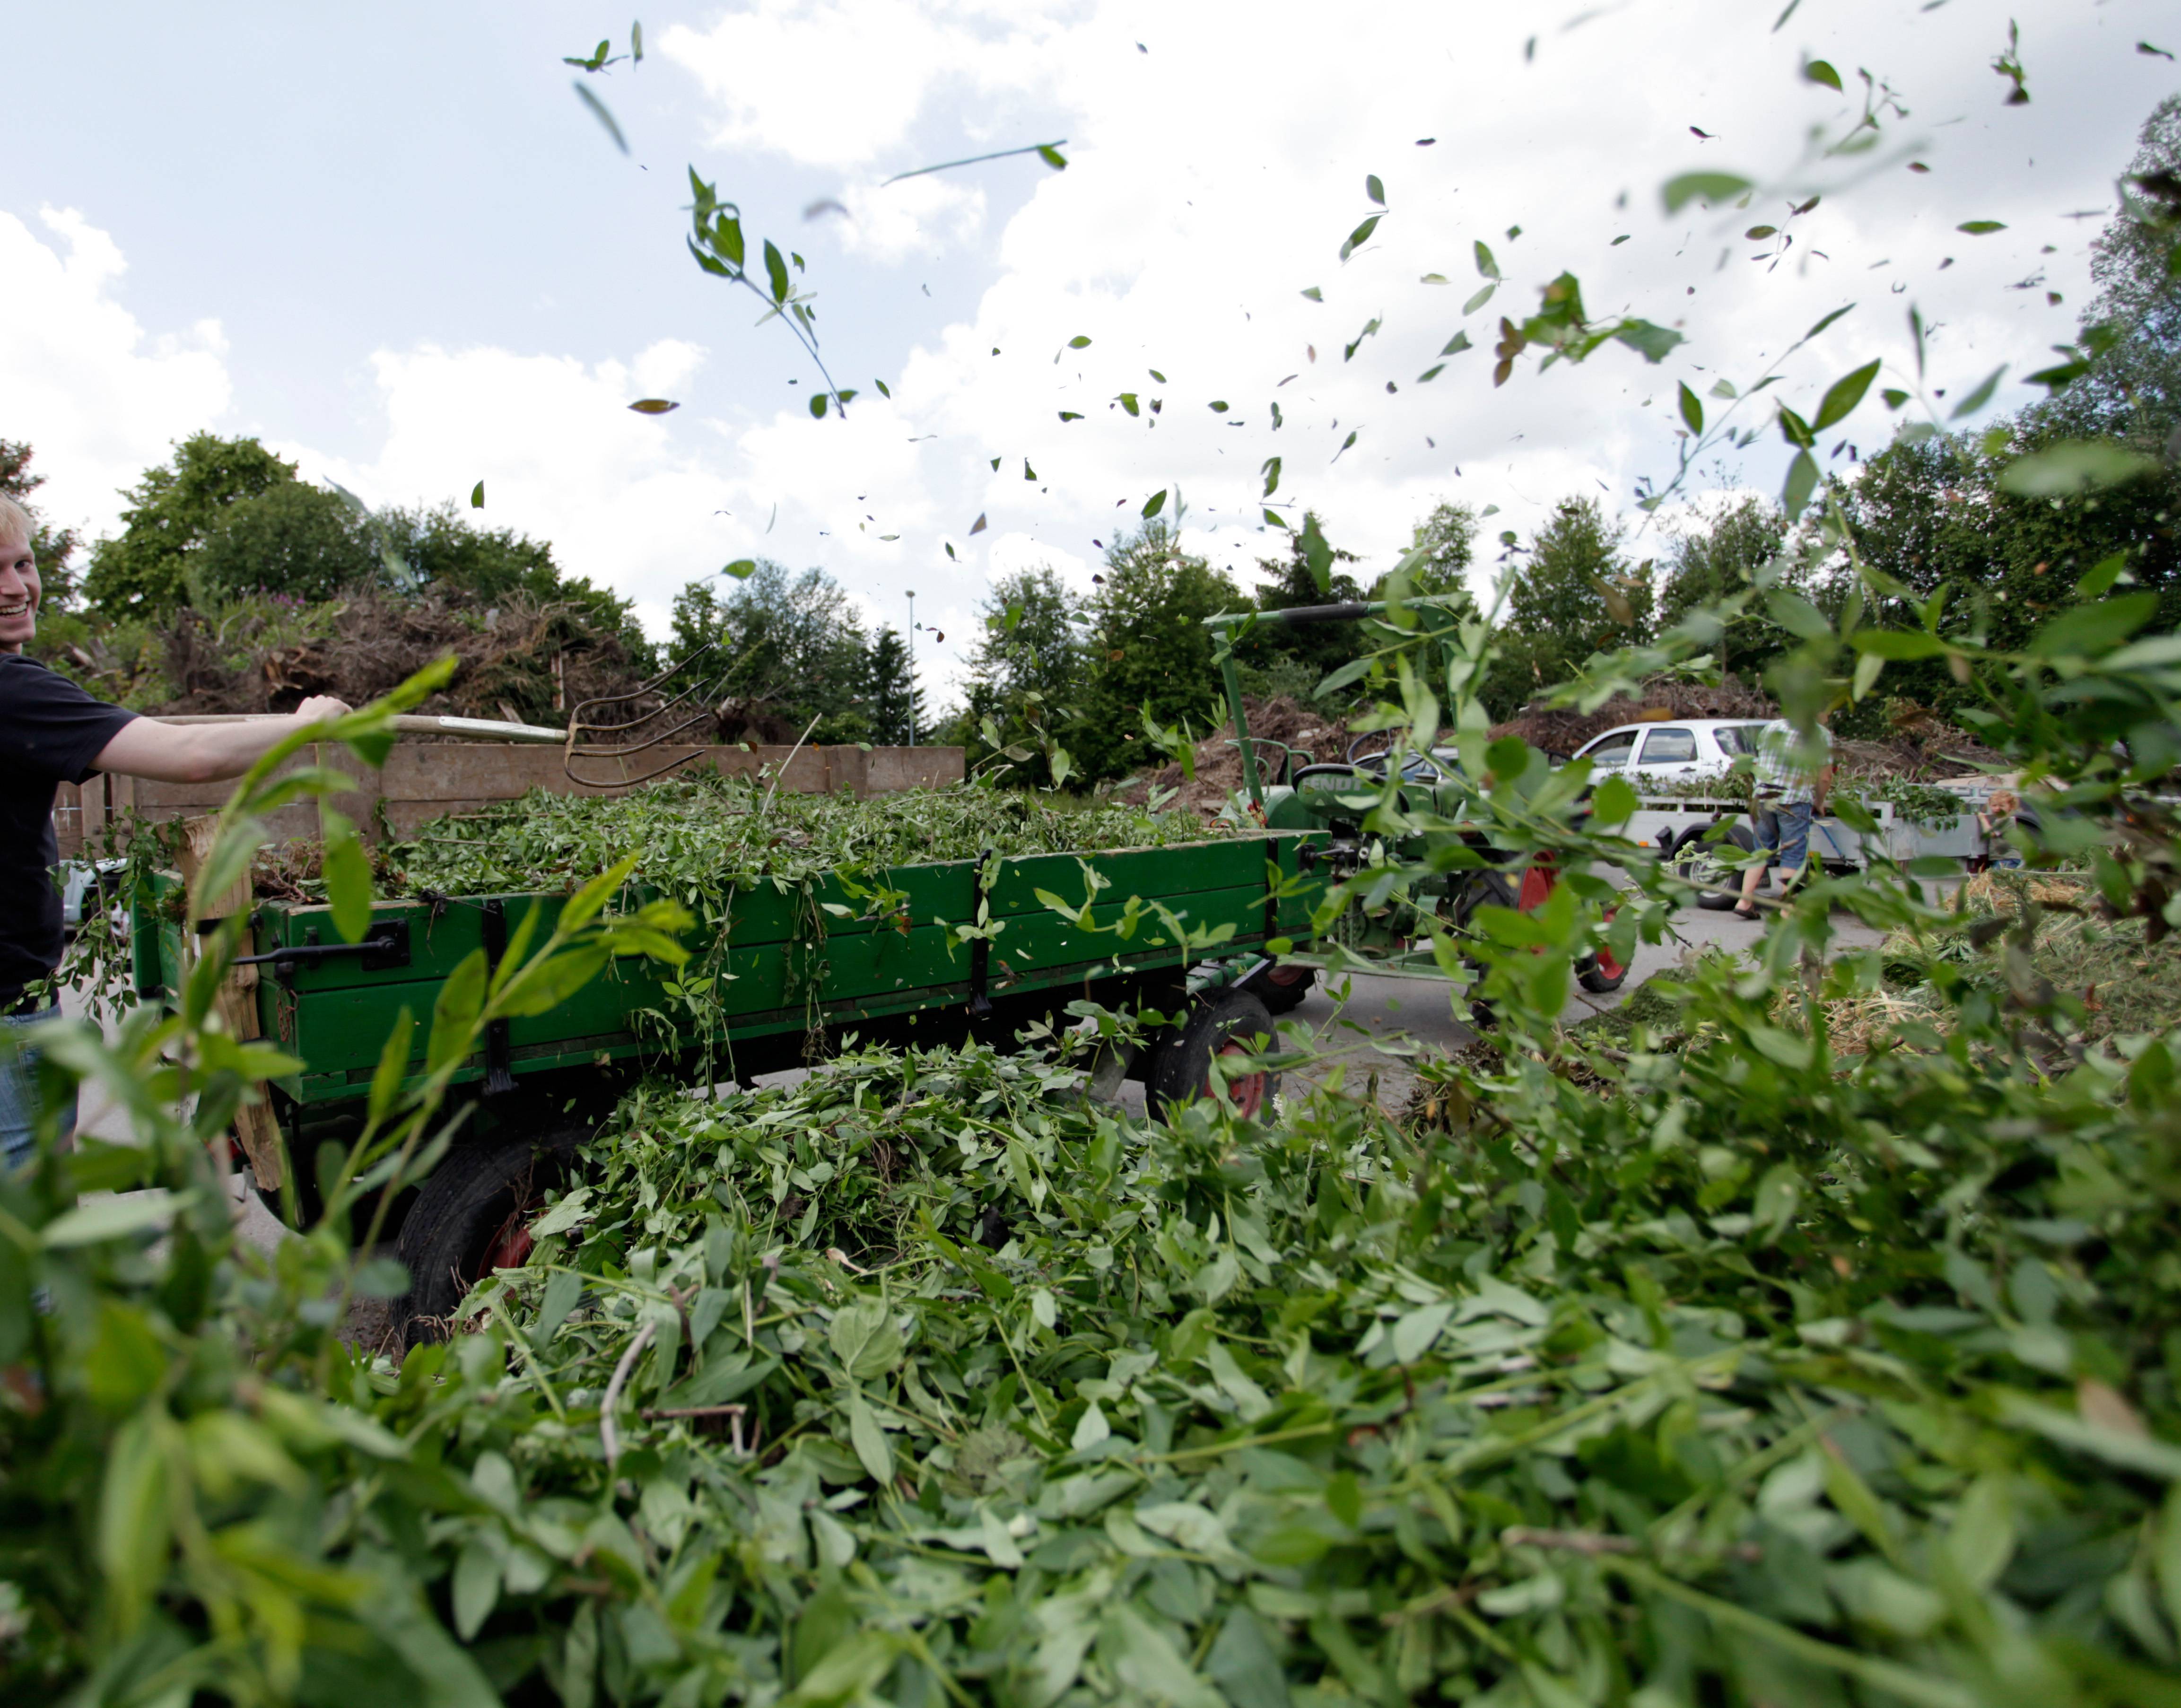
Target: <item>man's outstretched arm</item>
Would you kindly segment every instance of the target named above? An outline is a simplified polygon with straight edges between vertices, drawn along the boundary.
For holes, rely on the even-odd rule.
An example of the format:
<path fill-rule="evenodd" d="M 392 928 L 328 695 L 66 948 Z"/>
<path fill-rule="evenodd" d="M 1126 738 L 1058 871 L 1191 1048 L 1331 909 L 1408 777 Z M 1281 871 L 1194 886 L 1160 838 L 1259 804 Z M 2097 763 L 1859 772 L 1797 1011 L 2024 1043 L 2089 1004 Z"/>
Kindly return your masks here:
<path fill-rule="evenodd" d="M 165 782 L 202 782 L 240 776 L 273 747 L 305 725 L 346 715 L 350 706 L 332 696 L 316 696 L 305 700 L 291 716 L 242 721 L 190 724 L 163 724 L 146 716 L 134 720 L 113 736 L 93 762 L 97 771 Z"/>

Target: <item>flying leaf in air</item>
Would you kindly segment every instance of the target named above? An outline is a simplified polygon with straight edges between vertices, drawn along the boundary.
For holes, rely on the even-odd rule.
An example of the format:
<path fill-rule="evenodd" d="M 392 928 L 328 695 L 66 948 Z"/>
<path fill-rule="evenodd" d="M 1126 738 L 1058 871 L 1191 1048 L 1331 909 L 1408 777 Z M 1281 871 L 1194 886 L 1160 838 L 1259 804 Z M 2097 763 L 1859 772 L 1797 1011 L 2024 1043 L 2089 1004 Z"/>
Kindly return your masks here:
<path fill-rule="evenodd" d="M 1162 489 L 1148 499 L 1141 509 L 1141 516 L 1147 520 L 1157 517 L 1163 509 L 1167 496 L 1167 490 Z"/>
<path fill-rule="evenodd" d="M 628 145 L 618 123 L 607 108 L 591 90 L 579 80 L 571 85 L 577 94 L 606 130 L 621 152 L 628 154 Z"/>
<path fill-rule="evenodd" d="M 1963 234 L 1976 235 L 1988 235 L 2008 229 L 2003 223 L 1988 219 L 1980 219 L 1961 223 L 1956 229 Z"/>
<path fill-rule="evenodd" d="M 1268 500 L 1278 487 L 1283 461 L 1278 456 L 1265 459 L 1261 469 L 1264 480 L 1262 496 Z"/>
<path fill-rule="evenodd" d="M 1830 88 L 1837 92 L 1842 91 L 1842 82 L 1837 71 L 1829 62 L 1820 59 L 1814 59 L 1805 62 L 1801 74 L 1806 80 Z"/>
<path fill-rule="evenodd" d="M 809 401 L 809 410 L 814 417 L 822 419 L 826 414 L 829 401 L 828 395 L 821 392 L 812 395 Z"/>
<path fill-rule="evenodd" d="M 1714 172 L 1694 172 L 1677 175 L 1665 183 L 1661 192 L 1665 211 L 1674 214 L 1692 200 L 1727 202 L 1752 188 L 1750 180 L 1731 174 Z"/>
<path fill-rule="evenodd" d="M 472 508 L 482 509 L 485 503 L 485 487 L 483 480 L 479 480 L 473 488 L 470 500 Z"/>
<path fill-rule="evenodd" d="M 968 532 L 971 537 L 986 530 L 987 527 L 987 517 L 981 511 Z"/>
<path fill-rule="evenodd" d="M 1375 174 L 1367 174 L 1366 180 L 1366 192 L 1367 199 L 1383 207 L 1386 205 L 1386 199 L 1381 180 Z"/>
<path fill-rule="evenodd" d="M 755 572 L 757 565 L 754 560 L 747 558 L 734 561 L 724 566 L 720 573 L 737 579 L 746 578 Z"/>
<path fill-rule="evenodd" d="M 1333 461 L 1337 462 L 1340 455 L 1356 443 L 1359 436 L 1359 430 L 1352 430 L 1346 437 Z"/>
<path fill-rule="evenodd" d="M 1355 251 L 1369 240 L 1383 216 L 1374 214 L 1365 218 L 1355 229 L 1339 248 L 1339 259 L 1344 263 Z"/>
<path fill-rule="evenodd" d="M 1300 294 L 1307 300 L 1321 302 L 1323 301 L 1321 287 L 1313 286 L 1303 290 Z"/>
<path fill-rule="evenodd" d="M 672 412 L 680 406 L 679 402 L 655 398 L 647 398 L 632 402 L 627 406 L 632 412 L 655 416 Z"/>

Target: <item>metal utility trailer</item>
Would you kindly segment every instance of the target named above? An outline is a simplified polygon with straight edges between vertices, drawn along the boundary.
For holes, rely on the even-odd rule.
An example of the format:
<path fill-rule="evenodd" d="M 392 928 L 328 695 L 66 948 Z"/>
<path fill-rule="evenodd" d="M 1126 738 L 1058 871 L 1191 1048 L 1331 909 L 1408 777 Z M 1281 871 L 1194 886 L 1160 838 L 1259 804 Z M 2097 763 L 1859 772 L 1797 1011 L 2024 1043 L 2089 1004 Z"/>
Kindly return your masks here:
<path fill-rule="evenodd" d="M 1960 861 L 1964 871 L 1978 869 L 1976 863 L 2009 854 L 1979 824 L 1979 811 L 1993 790 L 1988 778 L 1936 786 L 1963 795 L 1964 810 L 1940 823 L 1904 815 L 1890 802 L 1874 803 L 1869 809 L 1879 826 L 1875 833 L 1860 832 L 1830 814 L 1813 820 L 1808 844 L 1811 857 L 1828 873 L 1837 875 L 1864 870 L 1877 858 L 1899 862 L 1936 857 Z M 1624 833 L 1673 860 L 1684 876 L 1710 887 L 1696 905 L 1715 910 L 1732 906 L 1740 882 L 1740 871 L 1720 862 L 1755 848 L 1748 799 L 1724 793 L 1715 796 L 1643 796 Z"/>
<path fill-rule="evenodd" d="M 967 860 L 892 869 L 862 886 L 901 893 L 897 909 L 875 919 L 837 876 L 791 892 L 767 885 L 734 893 L 719 938 L 720 1025 L 704 1036 L 665 987 L 673 970 L 640 957 L 622 959 L 550 1013 L 496 1024 L 456 1076 L 460 1095 L 478 1104 L 462 1140 L 410 1202 L 395 1207 L 416 1316 L 444 1316 L 474 1278 L 527 1251 L 528 1209 L 559 1167 L 642 1073 L 663 1070 L 689 1081 L 748 1076 L 804 1063 L 831 1036 L 928 1044 L 977 1036 L 1005 1047 L 1022 1025 L 1080 997 L 1188 1014 L 1130 1067 L 1157 1103 L 1207 1090 L 1211 1057 L 1270 1031 L 1270 1015 L 1302 996 L 1267 983 L 1268 938 L 1305 936 L 1322 881 L 1308 869 L 1312 834 L 1268 830 L 1173 847 Z M 378 1056 L 402 1008 L 418 1018 L 412 1069 L 421 1076 L 429 1018 L 444 981 L 477 949 L 495 961 L 527 914 L 539 909 L 542 942 L 565 898 L 518 893 L 381 904 L 358 943 L 340 941 L 326 906 L 262 901 L 251 916 L 257 981 L 241 1018 L 307 1065 L 270 1088 L 279 1143 L 246 1147 L 260 1195 L 277 1207 L 284 1169 L 309 1208 L 321 1145 L 353 1141 Z M 152 998 L 179 988 L 189 961 L 172 877 L 136 908 L 133 941 L 139 992 Z M 1187 929 L 1220 935 L 1212 949 L 1190 949 L 1152 915 L 1141 917 L 1132 938 L 1082 926 L 1037 899 L 1039 889 L 1072 900 L 1085 894 L 1085 866 L 1107 882 L 1092 924 L 1109 926 L 1129 896 L 1157 900 Z M 1272 1094 L 1270 1075 L 1236 1077 L 1229 1093 L 1246 1112 Z"/>

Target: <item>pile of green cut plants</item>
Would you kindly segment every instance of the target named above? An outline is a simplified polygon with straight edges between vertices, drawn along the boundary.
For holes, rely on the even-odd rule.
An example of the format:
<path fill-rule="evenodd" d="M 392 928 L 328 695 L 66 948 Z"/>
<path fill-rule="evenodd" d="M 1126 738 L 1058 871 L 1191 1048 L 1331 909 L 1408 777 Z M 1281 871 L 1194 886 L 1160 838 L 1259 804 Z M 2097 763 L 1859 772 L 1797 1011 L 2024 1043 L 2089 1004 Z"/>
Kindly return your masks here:
<path fill-rule="evenodd" d="M 519 799 L 426 822 L 411 840 L 387 846 L 378 861 L 384 887 L 392 894 L 571 890 L 632 852 L 638 854 L 636 879 L 665 889 L 710 894 L 764 882 L 803 883 L 832 874 L 874 875 L 888 868 L 983 858 L 1168 845 L 1221 834 L 1191 813 L 1156 813 L 1122 804 L 971 783 L 869 796 L 777 793 L 765 782 L 708 770 L 683 773 L 616 796 L 572 796 L 534 790 Z"/>

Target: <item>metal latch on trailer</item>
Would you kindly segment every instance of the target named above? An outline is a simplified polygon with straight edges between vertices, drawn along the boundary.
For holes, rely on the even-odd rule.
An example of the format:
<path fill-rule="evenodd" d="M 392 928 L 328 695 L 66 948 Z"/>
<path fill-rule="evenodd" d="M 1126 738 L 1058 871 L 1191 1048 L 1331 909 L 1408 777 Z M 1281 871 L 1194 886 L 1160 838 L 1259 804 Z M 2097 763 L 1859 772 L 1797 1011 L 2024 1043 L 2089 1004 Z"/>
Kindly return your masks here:
<path fill-rule="evenodd" d="M 363 937 L 356 942 L 319 943 L 313 930 L 302 945 L 283 945 L 267 953 L 236 958 L 230 965 L 272 965 L 276 978 L 288 983 L 299 968 L 348 957 L 357 957 L 362 970 L 373 971 L 408 967 L 411 963 L 411 929 L 407 920 L 374 921 Z"/>

